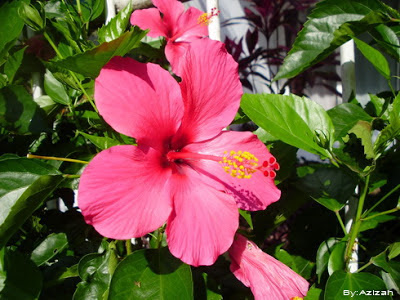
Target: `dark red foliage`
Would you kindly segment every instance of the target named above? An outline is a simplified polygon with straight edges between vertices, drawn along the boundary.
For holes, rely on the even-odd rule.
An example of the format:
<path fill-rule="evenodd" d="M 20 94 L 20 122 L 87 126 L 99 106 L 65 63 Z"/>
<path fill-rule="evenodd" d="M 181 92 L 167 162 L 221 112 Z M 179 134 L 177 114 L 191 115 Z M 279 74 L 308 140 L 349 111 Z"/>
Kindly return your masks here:
<path fill-rule="evenodd" d="M 31 38 L 27 40 L 25 44 L 29 47 L 26 49 L 26 53 L 29 53 L 45 61 L 47 61 L 56 56 L 54 51 L 42 35 L 36 35 Z"/>
<path fill-rule="evenodd" d="M 240 18 L 229 20 L 225 25 L 235 24 L 239 20 L 246 20 L 250 25 L 251 29 L 248 30 L 245 36 L 240 38 L 237 42 L 228 38 L 225 41 L 228 51 L 239 64 L 239 70 L 242 84 L 253 91 L 253 85 L 249 80 L 250 74 L 259 78 L 267 85 L 271 92 L 279 93 L 283 92 L 286 86 L 289 86 L 292 92 L 303 95 L 306 88 L 316 85 L 320 85 L 331 89 L 332 83 L 340 79 L 335 72 L 318 71 L 322 66 L 338 64 L 335 55 L 329 58 L 309 69 L 295 78 L 288 80 L 282 85 L 278 86 L 278 90 L 275 90 L 271 83 L 273 78 L 276 74 L 279 66 L 281 66 L 295 39 L 297 34 L 301 29 L 303 25 L 304 17 L 309 9 L 318 1 L 316 0 L 242 0 L 245 16 Z M 269 70 L 266 72 L 262 69 Z"/>

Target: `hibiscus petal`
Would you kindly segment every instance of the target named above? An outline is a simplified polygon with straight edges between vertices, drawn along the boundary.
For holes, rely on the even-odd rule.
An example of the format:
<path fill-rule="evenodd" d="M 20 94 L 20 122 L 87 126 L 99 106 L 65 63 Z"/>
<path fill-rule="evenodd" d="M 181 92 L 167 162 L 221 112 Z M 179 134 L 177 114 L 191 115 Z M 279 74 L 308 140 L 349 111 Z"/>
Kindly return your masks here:
<path fill-rule="evenodd" d="M 148 8 L 150 9 L 138 10 L 134 11 L 131 16 L 130 21 L 132 25 L 138 26 L 143 30 L 150 29 L 147 36 L 154 37 L 163 36 L 167 36 L 166 28 L 164 25 L 160 15 L 160 11 L 155 8 Z"/>
<path fill-rule="evenodd" d="M 185 108 L 185 112 L 176 142 L 184 140 L 187 142 L 197 142 L 209 139 L 215 136 L 232 121 L 238 109 L 242 93 L 242 88 L 239 80 L 237 63 L 233 60 L 232 56 L 227 53 L 223 43 L 207 39 L 201 39 L 190 44 L 189 48 L 185 56 L 181 73 L 182 81 L 180 84 Z"/>
<path fill-rule="evenodd" d="M 179 76 L 181 73 L 181 69 L 183 62 L 182 58 L 185 54 L 189 46 L 189 43 L 183 42 L 176 42 L 172 43 L 168 42 L 165 48 L 165 53 L 166 57 L 171 65 L 172 70 L 175 74 Z"/>
<path fill-rule="evenodd" d="M 171 253 L 186 263 L 194 266 L 205 265 L 212 265 L 216 260 L 219 255 L 227 251 L 231 244 L 235 233 L 238 227 L 238 211 L 234 201 L 225 193 L 207 185 L 202 182 L 202 176 L 190 168 L 186 167 L 183 174 L 174 174 L 172 178 L 172 183 L 174 207 L 167 223 L 167 240 Z"/>
<path fill-rule="evenodd" d="M 153 147 L 160 150 L 165 147 L 169 139 L 176 131 L 179 126 L 182 117 L 183 105 L 180 90 L 178 84 L 168 72 L 157 65 L 149 63 L 147 64 L 140 63 L 130 58 L 114 57 L 101 71 L 95 83 L 95 101 L 100 113 L 108 124 L 109 124 L 117 131 L 126 135 L 136 138 L 139 143 Z"/>
<path fill-rule="evenodd" d="M 226 192 L 234 197 L 239 208 L 252 211 L 259 210 L 263 210 L 270 204 L 280 199 L 280 190 L 275 186 L 273 178 L 264 176 L 262 172 L 258 171 L 252 174 L 252 177 L 248 179 L 241 179 L 233 177 L 225 172 L 219 162 L 202 160 L 192 164 L 200 172 L 206 175 L 213 180 L 216 188 L 223 185 Z M 245 151 L 249 152 L 259 159 L 259 164 L 268 161 L 273 157 L 264 144 L 255 135 L 250 132 L 245 132 L 223 131 L 216 137 L 205 142 L 190 144 L 181 150 L 184 151 L 222 157 L 225 151 Z"/>
<path fill-rule="evenodd" d="M 191 42 L 198 38 L 203 37 L 208 35 L 208 26 L 204 24 L 199 24 L 199 17 L 204 14 L 203 12 L 194 7 L 190 7 L 190 8 L 180 15 L 176 25 L 176 35 L 179 35 L 179 41 L 184 41 Z"/>
<path fill-rule="evenodd" d="M 184 5 L 180 2 L 176 0 L 152 0 L 153 4 L 163 13 L 163 19 L 167 27 L 173 27 L 182 13 L 184 12 Z"/>
<path fill-rule="evenodd" d="M 304 297 L 307 293 L 309 285 L 307 281 L 287 266 L 261 250 L 253 242 L 249 241 L 241 235 L 237 235 L 234 242 L 229 250 L 229 254 L 232 260 L 231 270 L 237 278 L 250 288 L 256 300 L 284 300 L 291 299 L 295 297 Z"/>
<path fill-rule="evenodd" d="M 169 183 L 171 173 L 170 169 L 162 167 L 160 153 L 152 148 L 125 145 L 112 147 L 97 154 L 85 169 L 80 179 L 78 195 L 78 203 L 86 222 L 94 226 L 97 231 L 104 236 L 116 239 L 125 239 L 142 236 L 156 229 L 165 223 L 172 209 L 172 204 Z"/>

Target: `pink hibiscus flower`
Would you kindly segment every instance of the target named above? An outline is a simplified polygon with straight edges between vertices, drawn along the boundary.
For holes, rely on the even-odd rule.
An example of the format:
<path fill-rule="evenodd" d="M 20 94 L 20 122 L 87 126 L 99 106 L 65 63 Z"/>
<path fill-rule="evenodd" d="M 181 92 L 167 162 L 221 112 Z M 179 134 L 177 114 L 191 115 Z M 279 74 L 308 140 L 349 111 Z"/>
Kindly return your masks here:
<path fill-rule="evenodd" d="M 255 244 L 244 237 L 238 234 L 235 239 L 229 251 L 232 262 L 230 268 L 236 277 L 245 285 L 250 288 L 256 300 L 278 300 L 301 299 L 307 294 L 309 283 L 302 277 L 292 270 L 287 266 L 261 250 Z"/>
<path fill-rule="evenodd" d="M 218 256 L 229 249 L 238 225 L 238 207 L 247 210 L 261 210 L 280 198 L 280 192 L 274 184 L 273 175 L 278 165 L 263 143 L 253 133 L 222 131 L 232 121 L 239 106 L 242 90 L 238 77 L 237 64 L 226 51 L 222 43 L 206 39 L 192 43 L 185 55 L 180 85 L 166 70 L 155 64 L 143 64 L 128 58 L 114 57 L 102 70 L 95 83 L 95 100 L 101 116 L 117 131 L 137 139 L 137 146 L 127 145 L 115 146 L 98 153 L 82 173 L 79 188 L 79 205 L 87 223 L 92 224 L 100 234 L 109 238 L 124 239 L 142 236 L 155 230 L 167 222 L 167 240 L 171 253 L 185 262 L 194 266 L 213 264 Z"/>
<path fill-rule="evenodd" d="M 134 11 L 130 20 L 132 25 L 138 25 L 142 30 L 150 29 L 148 36 L 153 37 L 163 36 L 168 41 L 165 50 L 166 56 L 171 65 L 173 70 L 176 74 L 180 75 L 180 67 L 181 59 L 186 51 L 189 43 L 209 35 L 207 26 L 212 16 L 218 14 L 214 9 L 210 15 L 192 7 L 185 11 L 183 4 L 176 0 L 153 0 L 153 4 L 158 8 L 153 8 Z M 163 17 L 159 14 L 162 13 Z"/>

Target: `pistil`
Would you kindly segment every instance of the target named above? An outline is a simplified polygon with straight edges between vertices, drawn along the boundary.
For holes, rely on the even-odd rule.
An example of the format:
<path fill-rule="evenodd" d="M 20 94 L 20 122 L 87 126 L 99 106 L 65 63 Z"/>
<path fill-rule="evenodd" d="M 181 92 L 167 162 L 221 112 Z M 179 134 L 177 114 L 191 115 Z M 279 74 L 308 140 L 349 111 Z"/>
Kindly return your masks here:
<path fill-rule="evenodd" d="M 279 170 L 280 167 L 275 158 L 271 157 L 260 164 L 258 163 L 259 159 L 249 152 L 245 151 L 235 151 L 224 151 L 223 156 L 210 155 L 188 152 L 171 151 L 167 153 L 166 157 L 170 162 L 182 160 L 209 160 L 217 162 L 221 165 L 224 171 L 233 177 L 240 179 L 250 179 L 255 172 L 259 171 L 266 177 L 275 178 L 276 174 L 275 170 Z"/>

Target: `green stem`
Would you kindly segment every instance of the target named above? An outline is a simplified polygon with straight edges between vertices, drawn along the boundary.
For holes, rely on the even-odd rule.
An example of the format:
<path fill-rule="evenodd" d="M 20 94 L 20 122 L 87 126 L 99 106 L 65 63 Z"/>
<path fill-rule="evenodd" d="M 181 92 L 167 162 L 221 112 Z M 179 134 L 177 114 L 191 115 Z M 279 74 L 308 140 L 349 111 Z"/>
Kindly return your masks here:
<path fill-rule="evenodd" d="M 160 249 L 162 245 L 163 235 L 163 231 L 160 227 L 160 229 L 158 229 L 157 238 L 157 249 Z"/>
<path fill-rule="evenodd" d="M 126 247 L 127 255 L 130 255 L 132 252 L 132 246 L 130 238 L 129 240 L 128 238 L 125 242 Z"/>
<path fill-rule="evenodd" d="M 60 161 L 71 162 L 84 164 L 88 164 L 90 162 L 75 159 L 65 158 L 56 157 L 42 156 L 30 154 L 27 154 L 27 158 L 32 159 L 38 159 L 53 160 Z"/>
<path fill-rule="evenodd" d="M 385 200 L 400 188 L 400 184 L 398 184 L 395 188 L 390 191 L 378 201 L 369 209 L 361 216 L 364 217 L 370 213 L 374 209 Z"/>
<path fill-rule="evenodd" d="M 358 269 L 355 273 L 361 272 L 361 271 L 365 269 L 373 263 L 371 261 L 367 263 L 363 266 Z"/>
<path fill-rule="evenodd" d="M 389 214 L 396 212 L 400 210 L 400 207 L 396 207 L 396 208 L 389 210 L 378 213 L 368 217 L 367 218 L 363 218 L 362 221 L 364 221 L 372 219 L 378 216 Z"/>
<path fill-rule="evenodd" d="M 354 245 L 358 235 L 362 220 L 361 217 L 363 209 L 364 204 L 368 190 L 370 176 L 368 175 L 367 175 L 363 190 L 361 194 L 359 199 L 358 204 L 356 215 L 350 231 L 350 237 L 347 244 L 345 255 L 346 265 L 348 266 L 349 262 L 351 258 Z"/>
<path fill-rule="evenodd" d="M 77 8 L 78 13 L 80 17 L 82 17 L 82 13 L 80 0 L 76 0 Z"/>
<path fill-rule="evenodd" d="M 63 174 L 62 176 L 65 178 L 72 178 L 70 179 L 76 178 L 80 178 L 81 175 L 77 174 Z"/>
<path fill-rule="evenodd" d="M 75 73 L 69 70 L 68 71 L 71 76 L 79 87 L 84 95 L 85 95 L 92 106 L 97 113 L 98 113 L 98 110 L 94 103 L 92 98 L 90 97 L 85 89 L 82 85 L 80 80 L 77 78 Z M 60 51 L 58 49 L 53 41 L 46 31 L 43 34 L 46 39 L 54 50 L 59 58 L 62 59 L 64 58 Z"/>
<path fill-rule="evenodd" d="M 393 94 L 394 97 L 396 97 L 396 93 L 391 83 L 391 82 L 390 78 L 388 81 L 388 85 L 390 89 Z"/>
<path fill-rule="evenodd" d="M 344 224 L 340 215 L 338 211 L 335 211 L 336 216 L 343 231 L 345 236 L 348 234 Z"/>

